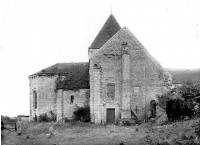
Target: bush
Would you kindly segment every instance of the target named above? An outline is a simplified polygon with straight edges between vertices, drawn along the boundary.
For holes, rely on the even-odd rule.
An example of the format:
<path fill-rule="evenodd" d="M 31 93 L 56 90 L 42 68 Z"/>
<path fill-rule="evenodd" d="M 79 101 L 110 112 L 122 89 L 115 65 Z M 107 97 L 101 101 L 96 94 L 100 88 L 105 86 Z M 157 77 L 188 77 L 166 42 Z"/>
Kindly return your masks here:
<path fill-rule="evenodd" d="M 179 88 L 179 92 L 185 100 L 192 99 L 196 99 L 194 98 L 200 96 L 200 84 L 195 84 L 191 82 L 187 81 L 189 82 L 184 83 L 182 87 Z M 200 103 L 199 101 L 198 103 Z"/>
<path fill-rule="evenodd" d="M 45 113 L 40 115 L 39 116 L 38 121 L 41 122 L 48 122 L 48 118 L 47 113 Z"/>
<path fill-rule="evenodd" d="M 158 102 L 158 106 L 159 106 L 165 110 L 169 120 L 173 121 L 182 119 L 188 116 L 189 117 L 198 116 L 200 113 L 200 105 L 199 107 L 200 100 L 198 100 L 199 97 L 197 96 L 200 96 L 200 84 L 194 84 L 190 82 L 186 82 L 183 86 L 178 87 L 171 90 L 162 95 L 158 96 L 157 95 Z"/>
<path fill-rule="evenodd" d="M 170 121 L 179 120 L 184 118 L 187 117 L 191 118 L 194 113 L 193 112 L 193 107 L 190 102 L 187 102 L 182 99 L 178 99 L 180 98 L 176 99 L 169 99 L 166 103 L 166 111 L 168 118 Z"/>
<path fill-rule="evenodd" d="M 41 122 L 52 122 L 56 121 L 56 114 L 54 114 L 52 110 L 51 112 L 50 110 L 49 115 L 46 113 L 39 115 L 38 121 Z"/>
<path fill-rule="evenodd" d="M 73 119 L 77 121 L 85 122 L 89 122 L 90 120 L 90 110 L 89 106 L 84 106 L 86 107 L 81 107 L 76 110 L 73 115 Z"/>

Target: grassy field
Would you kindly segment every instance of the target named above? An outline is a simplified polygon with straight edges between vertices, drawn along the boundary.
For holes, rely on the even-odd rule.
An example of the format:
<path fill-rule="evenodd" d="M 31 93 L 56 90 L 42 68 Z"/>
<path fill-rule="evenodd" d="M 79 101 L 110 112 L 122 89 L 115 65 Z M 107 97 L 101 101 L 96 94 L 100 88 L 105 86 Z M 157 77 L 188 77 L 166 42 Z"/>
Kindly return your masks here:
<path fill-rule="evenodd" d="M 108 145 L 118 145 L 122 144 L 127 145 L 144 145 L 148 144 L 153 145 L 153 144 L 157 145 L 161 144 L 165 145 L 170 144 L 187 144 L 192 141 L 195 142 L 196 135 L 195 134 L 195 128 L 200 119 L 194 119 L 190 120 L 173 123 L 166 125 L 159 125 L 151 123 L 144 123 L 138 126 L 117 126 L 113 125 L 103 126 L 99 126 L 89 123 L 75 123 L 77 122 L 69 123 L 29 123 L 27 122 L 21 123 L 21 136 L 16 132 L 10 133 L 6 131 L 4 132 L 5 136 L 3 140 L 2 144 L 7 145 L 71 145 L 75 144 L 88 145 L 92 144 L 97 145 L 97 144 Z M 53 135 L 49 135 L 49 130 L 52 130 Z"/>

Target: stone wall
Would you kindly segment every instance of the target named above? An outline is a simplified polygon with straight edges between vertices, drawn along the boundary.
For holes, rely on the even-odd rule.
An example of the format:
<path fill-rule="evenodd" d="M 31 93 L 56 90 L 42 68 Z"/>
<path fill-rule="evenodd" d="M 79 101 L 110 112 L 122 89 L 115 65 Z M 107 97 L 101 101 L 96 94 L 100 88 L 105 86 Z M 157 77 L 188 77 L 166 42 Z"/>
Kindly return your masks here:
<path fill-rule="evenodd" d="M 105 124 L 106 122 L 106 109 L 109 108 L 114 108 L 115 110 L 115 115 L 116 121 L 118 117 L 119 119 L 119 113 L 121 94 L 121 71 L 120 73 L 121 68 L 120 63 L 120 59 L 116 56 L 117 57 L 106 55 L 101 55 L 97 61 L 92 61 L 90 64 L 90 87 L 91 91 L 90 96 L 90 101 L 91 117 L 91 121 L 100 124 L 100 123 Z M 115 96 L 116 97 L 112 98 L 107 97 L 107 84 L 110 83 L 114 83 L 115 85 Z M 96 65 L 98 66 L 96 68 L 95 64 Z M 109 59 L 107 58 L 110 57 Z"/>
<path fill-rule="evenodd" d="M 93 49 L 89 48 L 88 51 L 88 53 L 89 59 L 93 57 L 94 55 L 99 49 Z"/>
<path fill-rule="evenodd" d="M 57 120 L 59 121 L 63 118 L 68 117 L 66 118 L 71 119 L 74 111 L 75 111 L 77 107 L 83 107 L 84 105 L 88 105 L 89 107 L 89 100 L 90 90 L 88 89 L 73 90 L 63 91 L 62 89 L 58 90 L 56 90 L 56 85 L 57 77 L 59 76 L 35 76 L 30 78 L 29 77 L 30 83 L 30 121 L 31 119 L 32 121 L 36 114 L 37 118 L 40 114 L 46 113 L 50 113 L 48 112 L 53 111 L 53 113 L 57 114 Z M 33 93 L 35 90 L 37 93 L 37 107 L 35 110 L 34 103 Z M 73 94 L 74 98 L 73 103 L 71 103 L 71 97 Z"/>
<path fill-rule="evenodd" d="M 55 90 L 56 86 L 55 87 L 55 82 L 57 77 L 55 76 L 35 76 L 30 78 L 29 77 L 30 85 L 30 120 L 32 120 L 35 115 L 39 116 L 40 114 L 47 113 L 50 111 L 53 111 L 55 114 L 56 112 L 56 94 L 54 90 Z M 33 91 L 36 91 L 37 93 L 37 109 L 34 108 Z"/>
<path fill-rule="evenodd" d="M 89 106 L 89 100 L 90 90 L 88 89 L 72 90 L 64 91 L 60 89 L 60 90 L 57 91 L 57 121 L 59 121 L 65 118 L 72 119 L 73 113 L 78 107 Z M 71 100 L 71 96 L 73 96 L 73 100 Z"/>
<path fill-rule="evenodd" d="M 148 52 L 134 36 L 130 32 L 127 28 L 123 28 L 100 49 L 90 60 L 90 83 L 91 95 L 90 99 L 91 103 L 91 114 L 92 122 L 99 123 L 106 123 L 106 108 L 115 108 L 115 122 L 121 118 L 131 118 L 131 110 L 137 116 L 139 120 L 143 120 L 147 114 L 149 110 L 150 105 L 149 104 L 151 100 L 156 100 L 156 94 L 162 94 L 165 90 L 166 86 L 165 81 L 164 70 L 160 65 Z M 107 96 L 107 83 L 115 83 L 115 98 L 110 100 Z"/>

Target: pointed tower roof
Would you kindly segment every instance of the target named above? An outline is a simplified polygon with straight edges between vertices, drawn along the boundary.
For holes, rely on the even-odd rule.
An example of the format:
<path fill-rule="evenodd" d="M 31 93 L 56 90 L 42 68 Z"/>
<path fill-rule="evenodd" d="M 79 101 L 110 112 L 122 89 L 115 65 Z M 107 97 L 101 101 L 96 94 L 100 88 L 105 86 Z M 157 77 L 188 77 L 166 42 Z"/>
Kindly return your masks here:
<path fill-rule="evenodd" d="M 121 29 L 120 25 L 118 23 L 112 13 L 108 18 L 107 20 L 98 34 L 89 48 L 90 49 L 98 49 L 102 47 L 109 39 Z"/>

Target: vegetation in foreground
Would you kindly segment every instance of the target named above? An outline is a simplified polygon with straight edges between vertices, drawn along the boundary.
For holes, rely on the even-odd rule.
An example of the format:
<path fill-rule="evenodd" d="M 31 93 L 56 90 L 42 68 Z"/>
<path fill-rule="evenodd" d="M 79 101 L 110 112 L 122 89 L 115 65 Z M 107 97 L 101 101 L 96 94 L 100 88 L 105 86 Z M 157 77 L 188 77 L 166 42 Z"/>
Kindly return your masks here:
<path fill-rule="evenodd" d="M 22 127 L 21 131 L 21 135 L 18 135 L 18 132 L 10 132 L 12 133 L 5 132 L 6 136 L 4 140 L 3 145 L 19 144 L 26 145 L 34 145 L 38 144 L 43 145 L 50 145 L 57 144 L 55 145 L 78 144 L 122 144 L 126 145 L 130 144 L 147 145 L 182 145 L 198 145 L 196 137 L 199 132 L 200 128 L 200 118 L 193 118 L 193 119 L 182 121 L 172 122 L 168 122 L 168 124 L 163 125 L 159 125 L 155 123 L 147 122 L 149 123 L 144 123 L 138 126 L 117 126 L 113 125 L 109 126 L 101 126 L 95 125 L 91 123 L 73 122 L 62 123 L 34 122 L 21 122 Z M 52 134 L 49 133 L 52 132 Z"/>
<path fill-rule="evenodd" d="M 158 104 L 161 108 L 165 109 L 165 111 L 169 120 L 173 122 L 173 121 L 182 120 L 186 118 L 200 117 L 200 84 L 194 84 L 191 82 L 186 82 L 186 83 L 179 87 L 173 89 L 160 96 L 158 96 Z"/>

